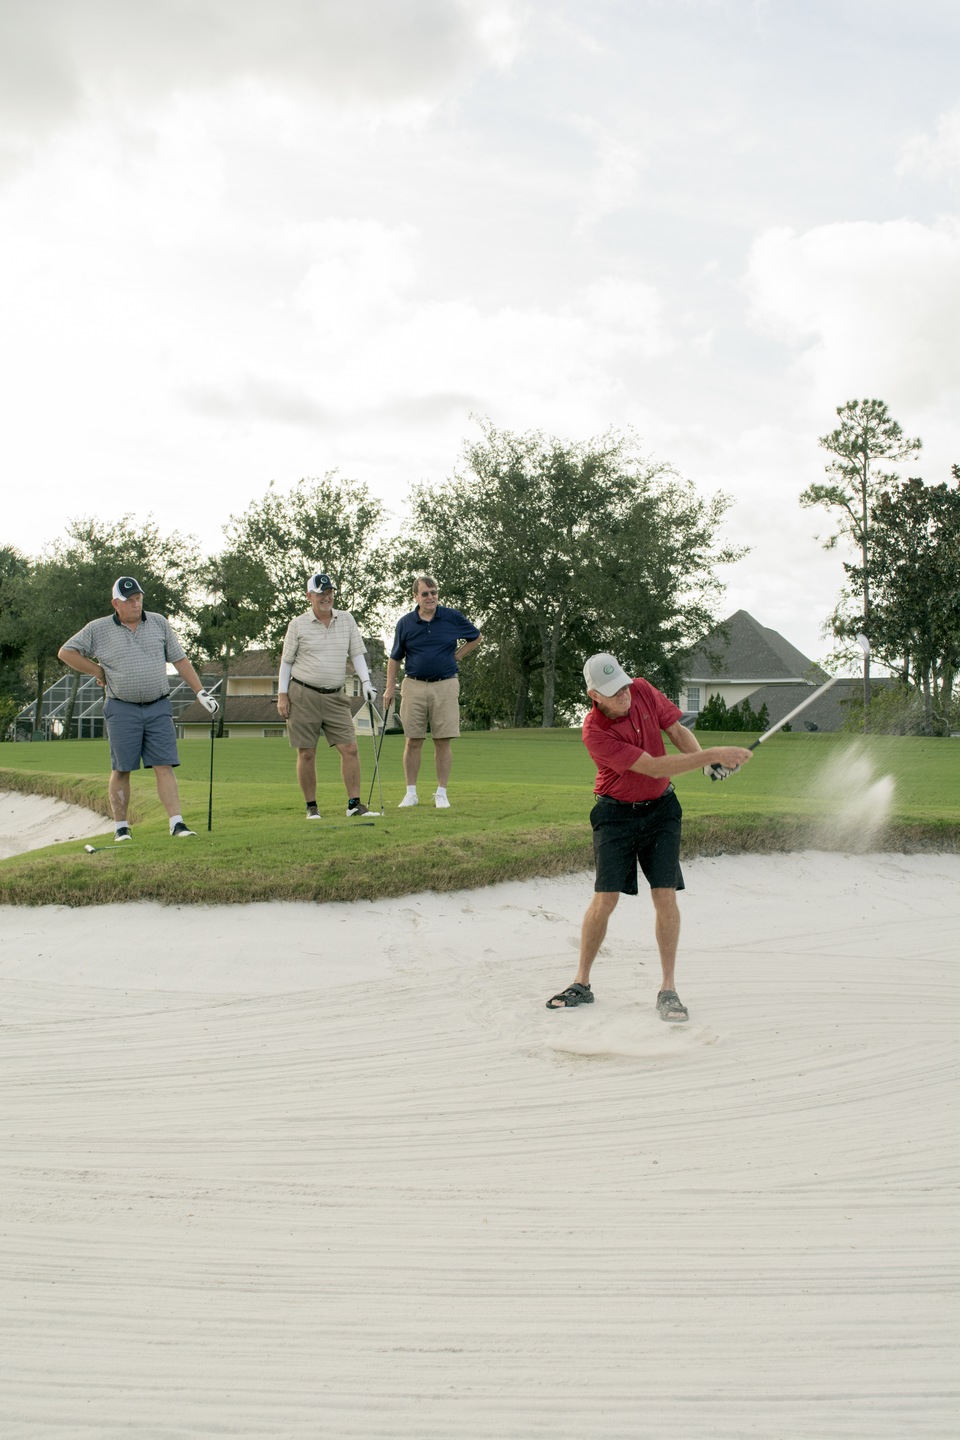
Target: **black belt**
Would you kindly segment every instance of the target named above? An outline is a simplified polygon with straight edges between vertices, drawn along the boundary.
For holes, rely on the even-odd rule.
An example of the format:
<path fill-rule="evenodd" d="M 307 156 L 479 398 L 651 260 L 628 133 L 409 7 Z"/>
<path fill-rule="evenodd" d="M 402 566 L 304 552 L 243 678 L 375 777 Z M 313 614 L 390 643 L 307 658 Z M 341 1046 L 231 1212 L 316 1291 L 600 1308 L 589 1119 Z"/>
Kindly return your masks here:
<path fill-rule="evenodd" d="M 672 783 L 660 795 L 650 800 L 634 802 L 627 802 L 606 794 L 598 794 L 597 799 L 609 802 L 624 808 L 639 809 L 645 809 L 657 804 L 664 798 L 675 792 Z"/>
<path fill-rule="evenodd" d="M 112 696 L 106 697 L 118 700 L 122 703 L 143 706 L 148 706 L 157 703 L 161 700 L 169 698 L 169 692 L 167 692 L 149 701 L 143 701 L 125 700 L 118 696 Z"/>
<path fill-rule="evenodd" d="M 437 683 L 444 680 L 452 678 L 456 678 L 455 675 L 426 677 L 409 675 L 405 678 L 415 680 L 421 683 Z"/>
<path fill-rule="evenodd" d="M 291 677 L 293 682 L 316 693 L 325 694 L 332 694 L 339 693 L 342 689 L 342 684 L 335 687 L 318 687 L 307 683 L 300 680 L 295 677 Z"/>

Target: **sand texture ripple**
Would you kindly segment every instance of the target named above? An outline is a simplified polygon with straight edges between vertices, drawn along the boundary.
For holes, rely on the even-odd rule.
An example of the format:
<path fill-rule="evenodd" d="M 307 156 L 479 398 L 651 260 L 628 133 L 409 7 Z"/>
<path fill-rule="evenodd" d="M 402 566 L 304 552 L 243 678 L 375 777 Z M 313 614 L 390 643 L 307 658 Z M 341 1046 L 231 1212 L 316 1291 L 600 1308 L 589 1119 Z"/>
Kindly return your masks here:
<path fill-rule="evenodd" d="M 676 1031 L 658 1021 L 648 900 L 622 902 L 594 973 L 595 1005 L 549 1014 L 544 999 L 573 978 L 577 929 L 590 884 L 586 876 L 375 904 L 181 910 L 142 906 L 2 912 L 3 1183 L 0 1430 L 7 1440 L 233 1436 L 251 1440 L 602 1440 L 953 1436 L 957 1422 L 955 1260 L 957 939 L 960 932 L 960 856 L 806 855 L 698 860 L 688 866 L 679 988 L 692 1022 Z"/>

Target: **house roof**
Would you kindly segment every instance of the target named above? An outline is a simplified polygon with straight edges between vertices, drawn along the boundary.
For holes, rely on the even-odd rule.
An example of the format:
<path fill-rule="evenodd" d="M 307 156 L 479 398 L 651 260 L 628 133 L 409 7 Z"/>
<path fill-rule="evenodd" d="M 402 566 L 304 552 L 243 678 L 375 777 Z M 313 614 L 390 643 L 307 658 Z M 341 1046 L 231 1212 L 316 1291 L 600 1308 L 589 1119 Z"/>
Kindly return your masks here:
<path fill-rule="evenodd" d="M 722 623 L 727 635 L 716 629 L 692 652 L 685 666 L 685 677 L 688 682 L 748 682 L 779 685 L 812 680 L 821 682 L 827 678 L 825 672 L 776 631 L 763 626 L 744 610 L 738 610 Z M 786 706 L 782 714 L 792 706 Z"/>
<path fill-rule="evenodd" d="M 229 671 L 231 679 L 235 677 L 257 678 L 268 677 L 276 678 L 280 660 L 269 651 L 264 649 L 251 649 L 236 657 L 230 663 Z M 214 660 L 204 664 L 204 672 L 222 676 L 223 667 L 220 661 Z"/>
<path fill-rule="evenodd" d="M 279 725 L 285 723 L 278 715 L 275 696 L 230 696 L 225 700 L 224 723 L 232 725 Z M 210 724 L 211 717 L 201 704 L 195 700 L 176 717 L 179 724 Z M 352 716 L 366 706 L 366 701 L 361 697 L 347 697 Z"/>
<path fill-rule="evenodd" d="M 863 698 L 863 683 L 860 678 L 840 679 L 791 722 L 791 728 L 797 732 L 814 727 L 825 732 L 834 732 L 840 729 L 848 718 L 850 702 Z M 757 713 L 766 703 L 770 726 L 774 725 L 811 694 L 811 687 L 805 684 L 764 685 L 749 696 L 749 705 Z M 890 681 L 873 679 L 874 690 Z"/>
<path fill-rule="evenodd" d="M 279 725 L 283 723 L 279 718 L 276 706 L 276 699 L 269 696 L 227 696 L 224 719 L 226 723 L 260 725 Z M 212 718 L 200 703 L 195 700 L 176 717 L 179 724 L 209 724 Z"/>

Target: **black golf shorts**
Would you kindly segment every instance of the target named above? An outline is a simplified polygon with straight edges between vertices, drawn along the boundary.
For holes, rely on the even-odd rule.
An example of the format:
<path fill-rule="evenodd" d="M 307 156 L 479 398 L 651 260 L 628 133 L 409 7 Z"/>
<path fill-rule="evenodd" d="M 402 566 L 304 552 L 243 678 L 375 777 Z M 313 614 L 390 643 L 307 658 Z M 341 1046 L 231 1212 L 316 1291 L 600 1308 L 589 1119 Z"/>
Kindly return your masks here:
<path fill-rule="evenodd" d="M 682 808 L 672 787 L 656 802 L 643 805 L 626 804 L 604 796 L 598 796 L 590 815 L 596 866 L 595 891 L 636 895 L 638 891 L 637 866 L 641 868 L 650 888 L 685 889 L 679 860 Z"/>

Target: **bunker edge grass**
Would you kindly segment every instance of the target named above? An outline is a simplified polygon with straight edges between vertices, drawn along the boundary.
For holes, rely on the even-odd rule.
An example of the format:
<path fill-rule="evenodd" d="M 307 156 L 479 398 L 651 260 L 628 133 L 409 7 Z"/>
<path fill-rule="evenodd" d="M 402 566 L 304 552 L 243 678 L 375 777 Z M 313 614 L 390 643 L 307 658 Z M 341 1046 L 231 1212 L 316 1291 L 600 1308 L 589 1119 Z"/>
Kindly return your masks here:
<path fill-rule="evenodd" d="M 75 840 L 0 861 L 0 903 L 90 905 L 147 900 L 175 904 L 369 900 L 412 893 L 476 888 L 504 881 L 582 872 L 593 868 L 589 821 L 594 770 L 575 730 L 467 732 L 456 745 L 450 811 L 433 809 L 432 746 L 425 745 L 417 809 L 395 809 L 404 791 L 400 737 L 389 737 L 380 754 L 387 814 L 362 827 L 344 818 L 345 798 L 335 758 L 322 747 L 318 755 L 320 822 L 307 825 L 290 747 L 265 740 L 229 740 L 215 749 L 214 831 L 205 831 L 209 742 L 182 741 L 179 776 L 182 812 L 198 833 L 195 839 L 173 842 L 149 772 L 133 775 L 130 814 L 135 844 L 114 847 L 105 791 L 109 762 L 103 741 L 0 746 L 0 790 L 57 797 L 104 814 L 104 849 L 91 856 Z M 877 774 L 893 773 L 897 786 L 892 815 L 871 849 L 960 851 L 960 743 L 916 738 L 789 735 L 772 737 L 743 773 L 711 786 L 698 770 L 675 781 L 684 811 L 684 856 L 839 848 L 824 842 L 823 801 L 814 793 L 817 774 L 850 746 L 869 756 Z M 744 736 L 700 736 L 701 743 L 742 743 Z M 361 761 L 370 769 L 370 746 L 361 746 Z"/>

